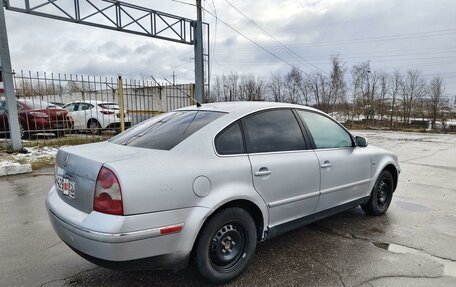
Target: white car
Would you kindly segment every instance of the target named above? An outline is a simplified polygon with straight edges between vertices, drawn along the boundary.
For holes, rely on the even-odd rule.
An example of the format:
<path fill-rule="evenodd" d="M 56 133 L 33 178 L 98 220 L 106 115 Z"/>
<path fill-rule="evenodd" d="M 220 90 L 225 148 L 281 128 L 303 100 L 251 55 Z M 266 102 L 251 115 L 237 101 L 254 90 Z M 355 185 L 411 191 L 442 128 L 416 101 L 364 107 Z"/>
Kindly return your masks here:
<path fill-rule="evenodd" d="M 113 129 L 119 131 L 120 129 L 120 108 L 118 104 L 112 102 L 94 101 L 75 101 L 64 105 L 63 108 L 67 110 L 74 121 L 74 130 L 80 130 L 89 129 L 92 134 L 100 134 L 105 129 Z M 130 127 L 131 121 L 129 116 L 125 110 L 125 128 Z"/>

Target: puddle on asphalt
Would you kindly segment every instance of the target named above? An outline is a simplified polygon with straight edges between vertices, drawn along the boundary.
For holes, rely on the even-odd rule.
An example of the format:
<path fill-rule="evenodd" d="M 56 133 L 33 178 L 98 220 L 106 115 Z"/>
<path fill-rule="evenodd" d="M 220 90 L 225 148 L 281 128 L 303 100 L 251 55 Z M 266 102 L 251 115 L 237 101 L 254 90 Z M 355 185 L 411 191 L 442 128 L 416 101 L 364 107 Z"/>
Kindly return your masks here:
<path fill-rule="evenodd" d="M 423 205 L 418 204 L 405 201 L 395 200 L 395 204 L 404 209 L 415 212 L 426 212 L 432 210 L 432 209 Z"/>
<path fill-rule="evenodd" d="M 379 248 L 396 253 L 409 253 L 423 256 L 434 261 L 443 265 L 443 275 L 446 276 L 456 277 L 456 261 L 452 261 L 448 259 L 443 259 L 429 254 L 423 251 L 416 249 L 400 245 L 390 243 L 374 242 L 373 241 L 373 245 Z"/>

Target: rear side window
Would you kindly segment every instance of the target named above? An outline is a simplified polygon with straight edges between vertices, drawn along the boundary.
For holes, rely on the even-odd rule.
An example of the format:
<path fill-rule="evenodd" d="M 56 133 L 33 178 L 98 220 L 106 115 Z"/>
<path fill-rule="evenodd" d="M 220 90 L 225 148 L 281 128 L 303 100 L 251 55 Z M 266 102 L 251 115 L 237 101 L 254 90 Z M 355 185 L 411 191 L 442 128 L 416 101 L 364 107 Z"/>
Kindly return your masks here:
<path fill-rule="evenodd" d="M 204 111 L 176 111 L 155 117 L 136 126 L 118 135 L 110 140 L 111 142 L 123 145 L 152 149 L 169 150 L 184 140 L 189 136 L 216 119 L 222 116 L 225 113 Z"/>
<path fill-rule="evenodd" d="M 241 154 L 245 152 L 244 148 L 244 144 L 239 122 L 236 122 L 228 127 L 218 134 L 215 140 L 215 144 L 217 152 L 222 155 Z"/>
<path fill-rule="evenodd" d="M 94 107 L 93 106 L 93 105 L 85 103 L 84 104 L 80 104 L 80 110 L 88 110 Z"/>
<path fill-rule="evenodd" d="M 258 113 L 243 119 L 243 125 L 245 133 L 247 149 L 248 153 L 270 152 L 281 151 L 302 150 L 306 149 L 306 147 L 303 135 L 298 123 L 292 111 L 288 109 L 279 109 Z"/>

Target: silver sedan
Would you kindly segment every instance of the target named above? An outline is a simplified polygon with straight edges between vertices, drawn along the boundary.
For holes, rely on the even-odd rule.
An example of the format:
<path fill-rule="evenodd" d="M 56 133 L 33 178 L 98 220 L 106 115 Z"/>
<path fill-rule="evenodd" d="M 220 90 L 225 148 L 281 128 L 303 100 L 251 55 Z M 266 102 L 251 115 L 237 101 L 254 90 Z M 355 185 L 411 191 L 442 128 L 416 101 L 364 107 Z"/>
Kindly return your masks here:
<path fill-rule="evenodd" d="M 243 272 L 253 257 L 257 243 L 293 229 L 359 205 L 369 215 L 381 215 L 387 211 L 396 188 L 400 171 L 397 156 L 390 152 L 367 144 L 366 138 L 355 136 L 331 117 L 315 109 L 298 105 L 260 102 L 233 102 L 208 104 L 180 109 L 152 118 L 105 142 L 61 148 L 57 155 L 55 167 L 55 184 L 50 191 L 46 201 L 49 217 L 56 232 L 67 245 L 84 258 L 101 266 L 123 269 L 180 269 L 186 266 L 191 256 L 195 257 L 197 270 L 206 281 L 217 284 L 231 281 Z"/>

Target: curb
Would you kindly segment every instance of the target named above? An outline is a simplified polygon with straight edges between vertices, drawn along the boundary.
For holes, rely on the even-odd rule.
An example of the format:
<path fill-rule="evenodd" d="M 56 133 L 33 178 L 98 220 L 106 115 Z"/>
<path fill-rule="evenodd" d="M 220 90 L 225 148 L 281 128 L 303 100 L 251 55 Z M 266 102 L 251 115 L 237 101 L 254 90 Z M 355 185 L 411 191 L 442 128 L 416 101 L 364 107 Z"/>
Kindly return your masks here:
<path fill-rule="evenodd" d="M 0 177 L 3 176 L 21 174 L 28 173 L 32 173 L 32 168 L 31 164 L 27 164 L 11 163 L 11 164 L 0 166 Z"/>

